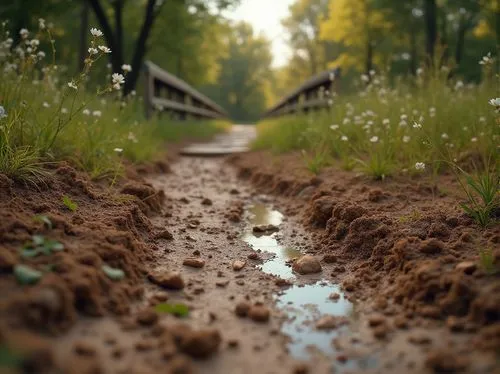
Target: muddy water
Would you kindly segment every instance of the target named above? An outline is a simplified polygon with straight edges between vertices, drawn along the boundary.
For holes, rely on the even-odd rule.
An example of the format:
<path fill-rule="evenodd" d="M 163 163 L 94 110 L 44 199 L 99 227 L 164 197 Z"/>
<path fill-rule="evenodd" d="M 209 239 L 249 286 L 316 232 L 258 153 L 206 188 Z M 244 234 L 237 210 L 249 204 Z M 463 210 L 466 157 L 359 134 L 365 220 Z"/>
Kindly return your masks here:
<path fill-rule="evenodd" d="M 312 284 L 293 285 L 275 297 L 278 308 L 287 314 L 287 320 L 282 324 L 281 331 L 290 338 L 287 349 L 294 358 L 308 360 L 314 353 L 332 357 L 337 353 L 331 341 L 340 334 L 349 332 L 347 327 L 338 328 L 334 330 L 324 331 L 316 329 L 315 322 L 323 316 L 328 315 L 339 317 L 349 317 L 353 314 L 354 308 L 353 304 L 347 300 L 338 286 L 327 282 L 320 281 Z M 281 226 L 285 217 L 278 211 L 272 209 L 263 203 L 256 203 L 247 207 L 247 220 L 248 224 L 241 239 L 247 243 L 255 250 L 271 253 L 272 258 L 258 266 L 263 272 L 275 275 L 293 282 L 297 280 L 290 266 L 290 261 L 304 254 L 299 250 L 282 244 L 278 232 L 266 235 L 254 235 L 253 226 L 266 225 Z M 332 294 L 338 294 L 339 298 L 335 300 L 328 298 Z"/>

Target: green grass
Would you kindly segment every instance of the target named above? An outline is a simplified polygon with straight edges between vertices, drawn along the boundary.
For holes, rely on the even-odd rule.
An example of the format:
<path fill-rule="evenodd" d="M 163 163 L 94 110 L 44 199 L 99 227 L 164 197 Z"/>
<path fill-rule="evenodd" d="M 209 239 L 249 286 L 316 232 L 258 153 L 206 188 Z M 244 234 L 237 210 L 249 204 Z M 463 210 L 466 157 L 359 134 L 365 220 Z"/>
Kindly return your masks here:
<path fill-rule="evenodd" d="M 132 94 L 125 99 L 121 97 L 121 91 L 114 89 L 111 77 L 100 83 L 97 90 L 90 90 L 87 83 L 92 77 L 92 70 L 95 64 L 106 63 L 103 51 L 87 57 L 83 71 L 75 76 L 67 76 L 63 67 L 55 65 L 55 59 L 47 54 L 40 58 L 38 47 L 25 41 L 36 39 L 52 41 L 51 31 L 46 29 L 30 35 L 17 46 L 9 47 L 8 36 L 0 37 L 0 54 L 7 56 L 0 61 L 0 172 L 13 179 L 37 185 L 43 182 L 47 175 L 44 163 L 67 160 L 80 169 L 88 172 L 92 178 L 115 177 L 123 172 L 123 160 L 139 163 L 159 159 L 165 153 L 165 143 L 180 141 L 185 138 L 207 138 L 218 132 L 223 131 L 227 124 L 220 121 L 188 121 L 177 122 L 169 118 L 168 114 L 157 115 L 149 121 L 144 117 L 142 99 Z M 94 48 L 104 42 L 97 37 L 92 37 L 91 43 Z"/>

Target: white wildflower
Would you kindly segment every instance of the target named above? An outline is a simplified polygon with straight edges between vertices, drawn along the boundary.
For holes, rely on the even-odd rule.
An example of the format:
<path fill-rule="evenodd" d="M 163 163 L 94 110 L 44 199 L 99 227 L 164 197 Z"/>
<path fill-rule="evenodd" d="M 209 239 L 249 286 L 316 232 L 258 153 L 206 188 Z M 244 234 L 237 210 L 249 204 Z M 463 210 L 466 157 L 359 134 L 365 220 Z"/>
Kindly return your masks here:
<path fill-rule="evenodd" d="M 103 53 L 107 53 L 107 54 L 111 53 L 111 49 L 106 46 L 102 45 L 100 45 L 99 47 L 98 45 L 98 49 L 102 51 Z"/>
<path fill-rule="evenodd" d="M 63 114 L 67 114 L 68 113 L 68 109 L 63 107 L 61 110 L 62 115 Z"/>
<path fill-rule="evenodd" d="M 101 117 L 102 113 L 101 111 L 97 110 L 96 110 L 92 112 L 92 115 L 95 117 Z"/>
<path fill-rule="evenodd" d="M 464 86 L 464 85 L 463 81 L 459 80 L 458 80 L 455 85 L 455 90 L 459 90 L 463 88 Z"/>
<path fill-rule="evenodd" d="M 78 89 L 77 85 L 72 81 L 67 83 L 68 87 L 69 87 L 76 90 Z"/>
<path fill-rule="evenodd" d="M 399 122 L 399 126 L 402 127 L 406 127 L 407 125 L 407 121 L 403 120 Z"/>
<path fill-rule="evenodd" d="M 91 31 L 92 36 L 97 37 L 101 37 L 103 35 L 102 31 L 96 28 L 91 28 L 90 33 Z"/>
<path fill-rule="evenodd" d="M 98 49 L 91 47 L 89 49 L 88 47 L 88 52 L 90 55 L 94 55 L 98 53 Z"/>
<path fill-rule="evenodd" d="M 348 141 L 348 137 L 344 135 L 343 136 L 342 135 L 340 139 L 345 142 Z"/>
<path fill-rule="evenodd" d="M 41 51 L 40 50 L 37 54 L 37 56 L 40 60 L 44 58 L 45 58 L 46 55 L 45 52 Z"/>
<path fill-rule="evenodd" d="M 24 39 L 28 38 L 29 32 L 27 29 L 23 28 L 19 31 L 20 36 Z"/>
<path fill-rule="evenodd" d="M 332 126 L 331 124 L 330 129 L 335 130 L 339 129 L 339 125 L 335 124 L 333 125 Z"/>
<path fill-rule="evenodd" d="M 125 79 L 123 75 L 118 73 L 113 73 L 112 76 L 112 83 L 120 85 L 125 83 Z"/>
<path fill-rule="evenodd" d="M 402 137 L 403 144 L 404 143 L 409 143 L 411 139 L 410 136 L 405 135 L 405 136 Z"/>
<path fill-rule="evenodd" d="M 417 129 L 421 129 L 422 127 L 422 125 L 420 123 L 416 122 L 413 123 L 413 128 Z"/>
<path fill-rule="evenodd" d="M 7 112 L 6 112 L 4 107 L 0 105 L 0 120 L 7 117 Z"/>
<path fill-rule="evenodd" d="M 444 141 L 445 140 L 449 139 L 449 135 L 447 133 L 443 133 L 442 135 L 441 133 L 441 137 Z"/>
<path fill-rule="evenodd" d="M 426 165 L 424 164 L 426 163 L 420 162 L 416 162 L 415 165 L 415 169 L 419 171 L 421 171 L 425 170 Z"/>
<path fill-rule="evenodd" d="M 408 117 L 406 114 L 402 114 L 400 117 L 401 121 L 405 121 L 409 118 Z"/>
<path fill-rule="evenodd" d="M 132 69 L 131 65 L 127 64 L 123 64 L 122 67 L 121 67 L 124 72 L 131 72 L 132 70 Z"/>
<path fill-rule="evenodd" d="M 379 140 L 378 136 L 374 136 L 370 138 L 370 142 L 375 143 L 377 143 Z"/>
<path fill-rule="evenodd" d="M 46 28 L 45 20 L 42 18 L 40 18 L 38 19 L 39 27 L 42 31 L 43 30 Z"/>
<path fill-rule="evenodd" d="M 114 148 L 114 152 L 118 153 L 122 153 L 123 152 L 123 148 Z"/>
<path fill-rule="evenodd" d="M 348 118 L 344 118 L 343 120 L 343 124 L 346 125 L 350 124 L 351 120 Z"/>
<path fill-rule="evenodd" d="M 486 122 L 486 117 L 482 116 L 479 118 L 479 122 L 484 123 Z"/>
<path fill-rule="evenodd" d="M 492 63 L 491 51 L 485 56 L 483 56 L 481 60 L 479 62 L 480 65 L 487 65 Z"/>
<path fill-rule="evenodd" d="M 45 108 L 49 108 L 50 106 L 50 104 L 46 102 L 43 102 L 42 106 Z"/>
<path fill-rule="evenodd" d="M 361 76 L 361 80 L 366 83 L 368 83 L 370 81 L 370 77 L 366 74 L 362 74 Z"/>
<path fill-rule="evenodd" d="M 88 109 L 84 109 L 82 112 L 82 114 L 87 115 L 87 116 L 90 115 L 90 110 Z"/>
<path fill-rule="evenodd" d="M 490 99 L 488 103 L 493 106 L 498 107 L 496 108 L 500 107 L 500 98 L 496 98 L 494 99 Z"/>
<path fill-rule="evenodd" d="M 478 138 L 477 137 L 473 137 L 472 139 L 471 137 L 471 142 L 477 142 L 478 140 Z"/>

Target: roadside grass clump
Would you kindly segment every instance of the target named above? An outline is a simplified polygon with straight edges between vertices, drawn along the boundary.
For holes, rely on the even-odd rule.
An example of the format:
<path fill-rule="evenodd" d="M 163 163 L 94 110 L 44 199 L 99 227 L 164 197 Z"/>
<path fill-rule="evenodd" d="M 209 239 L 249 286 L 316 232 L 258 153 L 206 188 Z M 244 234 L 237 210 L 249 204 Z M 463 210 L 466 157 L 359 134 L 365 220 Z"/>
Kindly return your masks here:
<path fill-rule="evenodd" d="M 480 266 L 484 270 L 486 274 L 490 275 L 494 275 L 500 272 L 500 268 L 495 264 L 495 260 L 492 249 L 491 248 L 487 248 L 479 251 Z"/>
<path fill-rule="evenodd" d="M 175 121 L 164 114 L 157 114 L 149 121 L 144 117 L 142 100 L 133 92 L 124 98 L 121 90 L 131 66 L 123 65 L 122 71 L 116 72 L 109 71 L 105 79 L 96 83 L 92 73 L 95 66 L 104 62 L 110 50 L 104 44 L 102 33 L 94 28 L 90 30 L 90 44 L 83 70 L 76 75 L 68 76 L 65 67 L 56 64 L 55 53 L 55 43 L 50 29 L 44 20 L 40 20 L 38 30 L 34 33 L 24 29 L 20 30 L 18 44 L 14 45 L 14 38 L 5 29 L 5 22 L 0 31 L 0 172 L 13 179 L 36 185 L 41 185 L 48 175 L 45 164 L 62 160 L 70 161 L 76 167 L 89 173 L 92 178 L 115 178 L 123 173 L 125 160 L 135 163 L 145 162 L 160 158 L 165 151 L 165 143 L 177 141 L 188 136 L 206 138 L 224 129 L 227 124 L 219 121 Z M 92 81 L 96 87 L 91 89 Z"/>

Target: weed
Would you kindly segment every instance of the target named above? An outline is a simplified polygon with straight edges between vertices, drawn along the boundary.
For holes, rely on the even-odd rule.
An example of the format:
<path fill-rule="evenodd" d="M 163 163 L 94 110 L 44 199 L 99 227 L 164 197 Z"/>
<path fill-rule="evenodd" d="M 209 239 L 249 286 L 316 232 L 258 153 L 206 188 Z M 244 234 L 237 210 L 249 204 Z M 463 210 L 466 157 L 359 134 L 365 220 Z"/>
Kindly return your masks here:
<path fill-rule="evenodd" d="M 398 218 L 398 221 L 403 224 L 417 221 L 422 218 L 422 216 L 421 212 L 415 209 L 412 212 L 406 215 L 404 215 Z"/>
<path fill-rule="evenodd" d="M 124 278 L 125 276 L 125 274 L 123 270 L 106 265 L 103 265 L 102 268 L 103 271 L 106 275 L 109 278 L 116 281 L 116 280 L 120 280 Z"/>
<path fill-rule="evenodd" d="M 489 249 L 482 250 L 479 252 L 480 264 L 483 269 L 488 275 L 492 275 L 496 274 L 500 272 L 500 269 L 496 266 L 494 257 L 493 252 L 490 247 Z"/>
<path fill-rule="evenodd" d="M 178 317 L 187 317 L 189 314 L 189 308 L 187 305 L 183 304 L 178 304 L 162 303 L 155 306 L 155 311 L 159 313 L 166 313 L 174 315 Z"/>
<path fill-rule="evenodd" d="M 33 217 L 34 221 L 42 223 L 50 230 L 52 230 L 53 226 L 52 221 L 45 215 L 37 215 Z"/>
<path fill-rule="evenodd" d="M 41 255 L 50 255 L 54 252 L 58 252 L 64 250 L 64 245 L 59 242 L 54 240 L 48 239 L 41 235 L 33 235 L 32 240 L 28 242 L 22 247 L 21 252 L 21 256 L 24 258 L 32 258 Z"/>
<path fill-rule="evenodd" d="M 62 197 L 62 201 L 65 206 L 71 211 L 74 212 L 77 210 L 78 206 L 78 204 L 72 200 L 69 196 L 65 195 Z"/>
<path fill-rule="evenodd" d="M 305 163 L 308 170 L 317 176 L 323 168 L 328 165 L 329 161 L 329 157 L 323 152 L 316 152 L 309 154 L 305 151 L 302 152 L 303 159 Z"/>

